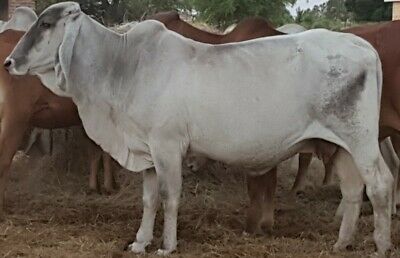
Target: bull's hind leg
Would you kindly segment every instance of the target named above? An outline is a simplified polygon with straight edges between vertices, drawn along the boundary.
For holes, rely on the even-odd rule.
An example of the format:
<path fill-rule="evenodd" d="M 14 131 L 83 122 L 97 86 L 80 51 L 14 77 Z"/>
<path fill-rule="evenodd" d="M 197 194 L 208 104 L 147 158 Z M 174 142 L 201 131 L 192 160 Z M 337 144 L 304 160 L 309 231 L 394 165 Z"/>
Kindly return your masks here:
<path fill-rule="evenodd" d="M 342 149 L 340 149 L 335 155 L 332 161 L 332 168 L 336 171 L 340 181 L 340 185 L 343 197 L 341 204 L 343 213 L 342 221 L 339 233 L 339 238 L 334 247 L 335 250 L 340 250 L 344 249 L 352 243 L 356 228 L 362 202 L 362 196 L 364 184 L 360 175 L 358 169 L 354 163 L 353 159 L 349 153 Z"/>
<path fill-rule="evenodd" d="M 374 213 L 374 239 L 379 254 L 384 255 L 391 246 L 391 205 L 392 201 L 393 177 L 384 160 L 376 143 L 376 148 L 370 144 L 368 145 L 364 145 L 352 150 L 352 155 L 356 165 L 359 169 L 361 177 L 366 185 L 366 192 L 372 204 Z M 346 216 L 347 208 L 346 209 L 344 216 Z"/>

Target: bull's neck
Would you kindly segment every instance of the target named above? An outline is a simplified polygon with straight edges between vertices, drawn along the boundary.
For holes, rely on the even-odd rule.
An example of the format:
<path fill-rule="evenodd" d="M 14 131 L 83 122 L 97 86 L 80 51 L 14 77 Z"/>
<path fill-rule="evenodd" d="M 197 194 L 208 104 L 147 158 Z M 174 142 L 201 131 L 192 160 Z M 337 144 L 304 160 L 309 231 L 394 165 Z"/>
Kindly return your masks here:
<path fill-rule="evenodd" d="M 79 96 L 88 96 L 104 98 L 106 95 L 108 100 L 111 95 L 123 94 L 123 90 L 128 76 L 132 80 L 136 73 L 133 64 L 139 60 L 137 56 L 138 51 L 128 46 L 127 36 L 116 33 L 108 29 L 87 16 L 85 16 L 81 26 L 81 30 L 77 41 L 75 47 L 72 67 L 74 74 L 72 78 L 74 87 L 72 95 L 79 98 Z M 126 65 L 120 60 L 126 60 L 129 56 L 129 61 Z"/>
<path fill-rule="evenodd" d="M 104 51 L 111 51 L 115 52 L 118 51 L 118 47 L 123 43 L 124 38 L 123 36 L 112 31 L 108 29 L 88 16 L 84 16 L 85 21 L 82 25 L 85 32 L 91 32 L 83 35 L 81 33 L 80 37 L 85 37 L 84 44 L 87 43 L 87 47 L 92 49 L 95 48 L 96 50 L 93 54 L 97 54 L 96 59 L 100 59 L 103 55 Z M 92 44 L 94 41 L 96 44 L 94 47 Z M 93 39 L 91 40 L 85 40 L 87 39 Z"/>

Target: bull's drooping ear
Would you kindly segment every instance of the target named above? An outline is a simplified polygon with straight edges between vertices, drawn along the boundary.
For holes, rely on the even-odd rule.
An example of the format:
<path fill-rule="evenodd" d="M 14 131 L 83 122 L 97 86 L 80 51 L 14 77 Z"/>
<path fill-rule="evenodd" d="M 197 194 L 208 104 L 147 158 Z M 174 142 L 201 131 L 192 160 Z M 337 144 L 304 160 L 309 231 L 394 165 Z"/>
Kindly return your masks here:
<path fill-rule="evenodd" d="M 66 16 L 75 16 L 80 14 L 81 13 L 81 9 L 79 4 L 77 3 L 70 3 L 70 6 L 65 9 L 64 14 Z"/>
<path fill-rule="evenodd" d="M 67 87 L 68 79 L 70 73 L 71 61 L 73 56 L 74 48 L 75 43 L 80 31 L 82 21 L 82 17 L 76 16 L 71 16 L 66 23 L 65 30 L 62 42 L 58 50 L 58 55 L 55 60 L 55 71 L 56 75 L 57 85 L 60 89 L 65 91 Z"/>

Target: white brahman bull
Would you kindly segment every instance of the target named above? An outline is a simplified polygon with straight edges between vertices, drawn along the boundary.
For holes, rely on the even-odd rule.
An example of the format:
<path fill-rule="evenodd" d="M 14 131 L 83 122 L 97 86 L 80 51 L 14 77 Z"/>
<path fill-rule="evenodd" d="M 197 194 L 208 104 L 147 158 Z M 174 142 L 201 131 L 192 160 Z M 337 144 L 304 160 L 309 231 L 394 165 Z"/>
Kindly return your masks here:
<path fill-rule="evenodd" d="M 384 254 L 391 246 L 391 221 L 390 212 L 393 178 L 380 153 L 378 142 L 378 125 L 382 78 L 380 60 L 372 46 L 359 37 L 320 29 L 292 35 L 279 36 L 221 45 L 212 45 L 195 42 L 168 30 L 158 21 L 143 21 L 123 36 L 112 32 L 82 12 L 78 4 L 70 1 L 49 6 L 21 40 L 5 62 L 5 67 L 14 75 L 31 74 L 39 75 L 45 84 L 57 94 L 72 97 L 77 106 L 87 134 L 123 166 L 134 172 L 144 171 L 143 218 L 135 240 L 128 248 L 140 254 L 153 239 L 153 230 L 159 196 L 163 202 L 164 216 L 163 248 L 158 251 L 161 256 L 175 251 L 177 244 L 177 216 L 182 183 L 181 174 L 182 158 L 189 152 L 199 153 L 213 159 L 245 168 L 253 175 L 261 175 L 297 152 L 315 152 L 324 158 L 333 158 L 341 183 L 345 209 L 335 250 L 344 250 L 353 240 L 360 211 L 364 182 L 373 205 L 375 225 L 374 238 L 379 253 Z"/>

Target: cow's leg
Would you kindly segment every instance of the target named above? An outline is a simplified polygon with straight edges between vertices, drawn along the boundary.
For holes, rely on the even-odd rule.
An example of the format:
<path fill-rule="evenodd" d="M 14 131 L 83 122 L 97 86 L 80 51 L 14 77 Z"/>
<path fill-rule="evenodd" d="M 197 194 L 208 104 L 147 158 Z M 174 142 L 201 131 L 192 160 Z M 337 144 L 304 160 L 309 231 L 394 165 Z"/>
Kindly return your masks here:
<path fill-rule="evenodd" d="M 18 122 L 15 117 L 9 121 L 6 117 L 1 124 L 0 145 L 0 219 L 5 217 L 4 216 L 5 191 L 8 183 L 9 175 L 9 171 L 12 160 L 18 148 L 22 141 L 24 134 L 28 127 L 26 123 L 22 121 L 18 120 Z"/>
<path fill-rule="evenodd" d="M 393 181 L 393 177 L 384 161 L 377 144 L 375 150 L 373 145 L 366 144 L 352 150 L 352 156 L 360 172 L 362 178 L 366 186 L 367 194 L 373 206 L 374 216 L 374 224 L 375 228 L 374 233 L 374 238 L 379 254 L 383 256 L 391 246 L 391 210 Z M 344 223 L 346 216 L 349 212 L 349 206 L 350 202 L 346 202 L 346 207 L 341 227 L 341 231 L 346 232 L 349 225 L 345 225 Z M 335 246 L 339 249 L 344 248 L 345 240 L 341 241 L 340 234 L 338 242 Z"/>
<path fill-rule="evenodd" d="M 273 227 L 274 223 L 275 197 L 276 188 L 277 180 L 277 169 L 276 167 L 269 171 L 268 173 L 264 174 L 264 185 L 265 183 L 264 192 L 263 213 L 261 223 L 261 228 L 262 228 L 264 232 L 272 232 Z"/>
<path fill-rule="evenodd" d="M 394 173 L 395 179 L 396 180 L 394 184 L 395 199 L 395 205 L 399 205 L 400 203 L 400 185 L 399 181 L 400 179 L 399 175 L 400 171 L 400 167 L 399 165 L 397 173 Z M 397 155 L 400 160 L 400 135 L 394 135 L 390 137 L 392 138 L 391 139 L 393 146 L 394 149 L 397 154 Z"/>
<path fill-rule="evenodd" d="M 296 176 L 294 184 L 291 191 L 291 195 L 295 195 L 299 192 L 304 191 L 304 190 L 307 185 L 307 171 L 312 159 L 312 154 L 308 153 L 299 153 L 299 163 L 298 172 Z"/>
<path fill-rule="evenodd" d="M 393 197 L 392 206 L 392 214 L 396 214 L 396 207 L 398 200 L 397 192 L 399 168 L 400 168 L 398 155 L 397 155 L 391 140 L 388 136 L 387 138 L 382 141 L 381 140 L 380 146 L 381 152 L 384 159 L 390 170 L 391 171 L 394 178 L 393 192 L 392 199 Z"/>
<path fill-rule="evenodd" d="M 112 160 L 110 155 L 107 153 L 103 151 L 102 156 L 103 161 L 104 177 L 104 187 L 107 194 L 112 194 L 117 188 L 114 176 L 114 172 L 112 169 L 111 164 Z"/>
<path fill-rule="evenodd" d="M 143 172 L 143 214 L 141 224 L 139 229 L 137 233 L 135 242 L 129 245 L 128 249 L 136 253 L 145 253 L 145 249 L 151 242 L 153 238 L 153 231 L 155 218 L 158 205 L 159 192 L 158 191 L 158 181 L 156 173 L 154 169 L 150 169 Z"/>
<path fill-rule="evenodd" d="M 331 161 L 327 161 L 329 162 L 324 162 L 325 171 L 325 175 L 323 181 L 323 185 L 329 185 L 333 183 L 333 162 Z"/>
<path fill-rule="evenodd" d="M 245 233 L 252 234 L 261 233 L 261 227 L 260 223 L 262 219 L 263 211 L 264 194 L 264 190 L 266 187 L 263 177 L 268 173 L 263 174 L 265 175 L 259 176 L 247 175 L 247 184 L 248 192 L 250 203 L 249 207 L 247 211 L 247 217 Z"/>
<path fill-rule="evenodd" d="M 99 193 L 98 178 L 99 163 L 102 155 L 102 151 L 98 146 L 91 142 L 90 142 L 87 147 L 89 160 L 89 168 L 90 172 L 89 179 L 89 192 L 95 192 Z"/>
<path fill-rule="evenodd" d="M 274 201 L 276 186 L 277 175 L 277 171 L 276 167 L 261 175 L 257 176 L 253 176 L 248 173 L 247 180 L 247 184 L 250 203 L 247 213 L 246 229 L 245 230 L 246 233 L 253 234 L 270 233 L 272 230 L 274 222 Z"/>
<path fill-rule="evenodd" d="M 333 166 L 340 180 L 340 185 L 343 197 L 340 207 L 343 208 L 343 216 L 339 234 L 339 238 L 334 247 L 335 250 L 341 250 L 346 248 L 353 240 L 357 222 L 359 215 L 362 202 L 362 195 L 364 183 L 363 182 L 359 172 L 350 154 L 348 154 L 345 150 L 341 149 L 335 155 L 333 159 Z"/>

